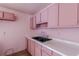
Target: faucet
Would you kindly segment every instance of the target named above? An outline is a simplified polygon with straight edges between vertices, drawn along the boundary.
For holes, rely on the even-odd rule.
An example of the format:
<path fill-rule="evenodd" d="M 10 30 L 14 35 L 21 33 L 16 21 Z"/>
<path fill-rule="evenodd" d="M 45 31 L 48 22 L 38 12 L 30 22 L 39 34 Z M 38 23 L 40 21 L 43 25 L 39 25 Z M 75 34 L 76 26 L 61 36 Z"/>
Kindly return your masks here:
<path fill-rule="evenodd" d="M 48 33 L 42 32 L 41 31 L 41 35 L 44 37 L 48 38 L 49 36 L 46 34 Z"/>

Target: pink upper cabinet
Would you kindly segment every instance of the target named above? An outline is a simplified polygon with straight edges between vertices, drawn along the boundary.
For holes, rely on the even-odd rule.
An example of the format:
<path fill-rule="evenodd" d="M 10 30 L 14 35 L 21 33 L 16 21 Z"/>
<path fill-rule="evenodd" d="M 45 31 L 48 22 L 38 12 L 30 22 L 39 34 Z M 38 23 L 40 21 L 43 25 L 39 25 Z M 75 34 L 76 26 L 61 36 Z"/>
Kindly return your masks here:
<path fill-rule="evenodd" d="M 0 11 L 0 19 L 3 19 L 3 13 L 4 12 Z"/>
<path fill-rule="evenodd" d="M 40 19 L 41 21 L 40 17 L 40 13 L 37 13 L 36 16 L 36 24 L 40 24 Z"/>
<path fill-rule="evenodd" d="M 48 9 L 47 8 L 41 11 L 41 23 L 49 22 L 48 21 Z"/>
<path fill-rule="evenodd" d="M 5 20 L 9 20 L 13 21 L 16 20 L 15 15 L 12 13 L 4 12 L 4 18 Z"/>
<path fill-rule="evenodd" d="M 32 29 L 36 29 L 36 16 L 32 16 L 31 18 L 30 16 L 30 28 Z"/>
<path fill-rule="evenodd" d="M 62 3 L 60 4 L 59 5 L 59 26 L 60 26 L 63 27 L 61 26 L 67 27 L 72 26 L 77 24 L 77 4 L 73 3 Z"/>
<path fill-rule="evenodd" d="M 33 29 L 33 17 L 30 17 L 30 28 Z"/>
<path fill-rule="evenodd" d="M 58 25 L 58 4 L 53 4 L 49 7 L 48 8 L 48 28 L 51 28 L 59 26 Z"/>

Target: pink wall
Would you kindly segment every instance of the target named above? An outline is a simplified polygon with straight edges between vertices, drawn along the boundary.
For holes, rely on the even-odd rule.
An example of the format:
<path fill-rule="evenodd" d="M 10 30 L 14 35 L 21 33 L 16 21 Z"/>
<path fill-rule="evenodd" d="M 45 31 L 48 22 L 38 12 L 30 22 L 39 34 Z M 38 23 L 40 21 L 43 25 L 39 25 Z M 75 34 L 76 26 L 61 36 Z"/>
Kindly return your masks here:
<path fill-rule="evenodd" d="M 26 48 L 26 41 L 25 41 L 25 37 L 24 37 L 25 34 L 29 36 L 30 33 L 29 33 L 30 32 L 29 18 L 30 18 L 30 15 L 25 14 L 17 11 L 19 11 L 11 10 L 11 9 L 3 8 L 3 7 L 0 7 L 0 11 L 7 11 L 7 12 L 12 12 L 12 13 L 15 13 L 17 17 L 17 21 L 11 22 L 11 21 L 2 21 L 0 20 L 0 55 L 6 55 L 3 53 L 6 52 L 9 49 L 11 50 L 7 52 L 7 54 L 13 53 L 18 51 L 24 50 Z M 13 49 L 13 50 L 12 50 Z M 13 52 L 12 52 L 13 51 Z"/>
<path fill-rule="evenodd" d="M 39 35 L 40 32 L 44 32 L 50 36 L 48 37 L 52 37 L 53 38 L 54 37 L 59 38 L 63 40 L 67 40 L 75 42 L 78 42 L 79 44 L 79 28 L 66 28 L 68 29 L 65 28 L 63 29 L 43 29 L 35 30 L 35 35 Z"/>

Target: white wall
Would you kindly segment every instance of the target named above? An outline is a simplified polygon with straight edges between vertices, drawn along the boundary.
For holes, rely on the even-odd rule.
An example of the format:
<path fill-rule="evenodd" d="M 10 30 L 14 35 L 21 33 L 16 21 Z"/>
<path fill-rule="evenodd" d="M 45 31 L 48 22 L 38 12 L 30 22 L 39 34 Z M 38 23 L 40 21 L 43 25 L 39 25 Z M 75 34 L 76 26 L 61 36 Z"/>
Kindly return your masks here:
<path fill-rule="evenodd" d="M 62 29 L 43 29 L 35 30 L 35 35 L 39 35 L 40 32 L 44 32 L 50 36 L 48 37 L 52 37 L 53 38 L 54 37 L 59 38 L 63 40 L 67 40 L 79 43 L 79 28 L 64 28 Z"/>
<path fill-rule="evenodd" d="M 13 53 L 16 52 L 23 50 L 26 48 L 26 41 L 24 36 L 25 34 L 29 36 L 30 34 L 29 32 L 30 32 L 30 24 L 29 24 L 29 18 L 30 18 L 30 15 L 29 15 L 13 10 L 7 8 L 0 7 L 0 11 L 6 11 L 7 12 L 15 13 L 17 17 L 17 20 L 12 22 L 12 21 L 2 21 L 0 20 L 0 55 L 5 55 L 4 52 L 6 52 L 8 49 L 12 49 L 7 52 L 6 54 L 10 54 L 10 53 Z M 12 50 L 13 49 L 13 50 Z"/>

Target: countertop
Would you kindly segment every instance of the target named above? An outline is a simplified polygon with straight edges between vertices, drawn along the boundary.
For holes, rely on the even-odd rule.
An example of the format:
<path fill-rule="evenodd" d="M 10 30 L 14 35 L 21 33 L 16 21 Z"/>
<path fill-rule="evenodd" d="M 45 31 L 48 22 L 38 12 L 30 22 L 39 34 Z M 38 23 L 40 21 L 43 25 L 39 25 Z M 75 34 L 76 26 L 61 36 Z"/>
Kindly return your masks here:
<path fill-rule="evenodd" d="M 79 54 L 79 45 L 70 44 L 66 43 L 64 43 L 65 41 L 63 43 L 63 40 L 56 38 L 52 38 L 52 40 L 44 42 L 43 43 L 33 39 L 30 37 L 25 36 L 25 37 L 34 41 L 35 41 L 41 45 L 42 45 L 57 53 L 63 56 L 78 56 Z"/>

